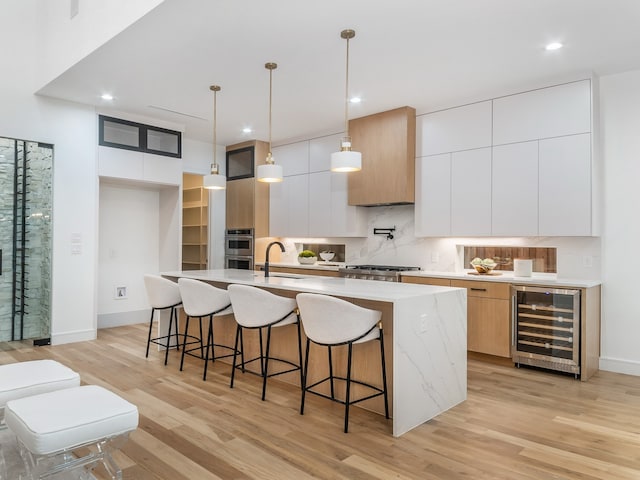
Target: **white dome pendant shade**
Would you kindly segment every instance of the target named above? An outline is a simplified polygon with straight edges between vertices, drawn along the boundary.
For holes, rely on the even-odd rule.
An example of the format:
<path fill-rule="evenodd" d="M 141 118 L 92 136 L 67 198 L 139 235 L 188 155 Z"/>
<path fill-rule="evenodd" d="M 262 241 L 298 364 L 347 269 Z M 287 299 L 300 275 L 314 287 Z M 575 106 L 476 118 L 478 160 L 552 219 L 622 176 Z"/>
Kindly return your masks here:
<path fill-rule="evenodd" d="M 213 117 L 213 162 L 211 165 L 211 170 L 210 174 L 203 177 L 203 186 L 205 189 L 218 190 L 226 189 L 226 176 L 219 174 L 219 167 L 216 160 L 217 140 L 216 132 L 217 114 L 217 107 L 216 103 L 217 97 L 217 92 L 221 90 L 221 87 L 217 85 L 210 86 L 210 90 L 214 92 Z"/>
<path fill-rule="evenodd" d="M 351 146 L 350 138 L 348 142 L 347 142 L 343 138 L 340 151 L 331 154 L 331 171 L 338 172 L 352 172 L 361 170 L 362 160 L 362 156 L 360 152 L 350 150 Z M 344 144 L 348 143 L 348 147 Z"/>
<path fill-rule="evenodd" d="M 274 163 L 266 163 L 268 164 L 259 165 L 257 168 L 258 181 L 269 183 L 275 183 L 283 181 L 283 167 Z M 270 158 L 273 160 L 269 153 L 268 159 Z"/>
<path fill-rule="evenodd" d="M 336 172 L 352 172 L 361 170 L 362 166 L 362 157 L 360 152 L 351 150 L 351 139 L 349 135 L 348 127 L 349 87 L 349 40 L 355 36 L 355 31 L 350 29 L 341 31 L 341 38 L 346 39 L 347 43 L 346 56 L 346 80 L 345 109 L 345 136 L 342 138 L 340 151 L 331 154 L 331 171 Z"/>
<path fill-rule="evenodd" d="M 275 183 L 283 181 L 283 169 L 281 165 L 276 165 L 271 153 L 272 113 L 272 78 L 273 70 L 277 68 L 277 64 L 270 62 L 265 64 L 265 68 L 269 70 L 269 133 L 268 152 L 265 164 L 259 165 L 257 169 L 257 180 L 266 183 Z"/>

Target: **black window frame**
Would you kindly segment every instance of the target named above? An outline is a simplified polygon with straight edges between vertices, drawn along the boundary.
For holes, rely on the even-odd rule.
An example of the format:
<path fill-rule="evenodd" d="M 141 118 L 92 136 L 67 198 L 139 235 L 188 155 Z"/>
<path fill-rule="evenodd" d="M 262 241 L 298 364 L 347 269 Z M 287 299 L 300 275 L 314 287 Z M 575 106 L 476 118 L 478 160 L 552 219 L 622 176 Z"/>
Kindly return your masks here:
<path fill-rule="evenodd" d="M 176 158 L 182 158 L 182 135 L 180 131 L 172 130 L 113 117 L 103 115 L 99 115 L 99 145 L 115 148 L 154 154 Z M 138 128 L 138 147 L 113 142 L 105 141 L 104 136 L 104 121 Z M 177 153 L 152 149 L 148 147 L 147 138 L 149 131 L 152 131 L 171 134 L 177 136 Z"/>

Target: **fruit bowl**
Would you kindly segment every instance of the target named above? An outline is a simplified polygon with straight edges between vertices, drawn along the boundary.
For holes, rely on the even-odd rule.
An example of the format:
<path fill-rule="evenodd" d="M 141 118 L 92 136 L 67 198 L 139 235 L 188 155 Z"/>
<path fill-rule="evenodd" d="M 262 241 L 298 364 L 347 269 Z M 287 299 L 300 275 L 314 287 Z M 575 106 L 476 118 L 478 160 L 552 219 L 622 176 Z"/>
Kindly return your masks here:
<path fill-rule="evenodd" d="M 470 263 L 473 268 L 480 274 L 488 274 L 492 272 L 495 268 L 497 264 L 493 259 L 489 258 L 482 259 L 478 258 L 474 258 Z"/>
<path fill-rule="evenodd" d="M 477 265 L 472 264 L 473 267 L 478 273 L 483 274 L 487 274 L 492 272 L 493 271 L 497 264 L 493 263 L 494 264 L 475 264 Z"/>

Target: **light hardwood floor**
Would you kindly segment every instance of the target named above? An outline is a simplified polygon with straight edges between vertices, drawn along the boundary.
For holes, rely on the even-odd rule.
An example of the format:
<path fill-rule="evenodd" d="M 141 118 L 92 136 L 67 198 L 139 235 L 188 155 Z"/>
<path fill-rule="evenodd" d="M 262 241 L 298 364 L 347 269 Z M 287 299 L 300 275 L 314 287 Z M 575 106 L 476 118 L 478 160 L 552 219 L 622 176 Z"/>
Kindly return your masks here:
<path fill-rule="evenodd" d="M 117 457 L 127 479 L 205 480 L 210 479 L 444 479 L 520 479 L 529 480 L 552 479 L 640 479 L 640 378 L 601 371 L 586 383 L 561 375 L 469 360 L 467 401 L 397 439 L 391 436 L 391 423 L 380 416 L 355 407 L 352 411 L 349 434 L 342 433 L 343 406 L 309 395 L 304 416 L 299 415 L 299 391 L 293 386 L 275 381 L 269 382 L 266 402 L 259 401 L 260 379 L 252 375 L 239 375 L 234 390 L 228 387 L 230 367 L 218 361 L 210 367 L 207 382 L 201 380 L 201 362 L 190 358 L 183 372 L 179 372 L 179 356 L 173 351 L 165 368 L 161 354 L 154 350 L 145 360 L 146 325 L 139 325 L 100 330 L 96 341 L 50 347 L 34 347 L 24 344 L 3 344 L 0 350 L 0 364 L 42 358 L 54 358 L 79 372 L 84 383 L 104 385 L 139 406 L 141 423 Z"/>

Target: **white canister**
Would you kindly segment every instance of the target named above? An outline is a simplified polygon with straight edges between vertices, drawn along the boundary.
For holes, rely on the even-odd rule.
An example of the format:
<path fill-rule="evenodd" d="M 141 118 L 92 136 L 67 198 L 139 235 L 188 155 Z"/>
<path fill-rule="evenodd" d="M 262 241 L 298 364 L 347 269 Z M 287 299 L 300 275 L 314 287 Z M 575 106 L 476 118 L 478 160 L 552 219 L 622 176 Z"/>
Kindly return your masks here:
<path fill-rule="evenodd" d="M 530 259 L 514 259 L 514 277 L 532 277 L 532 265 L 533 261 Z"/>

